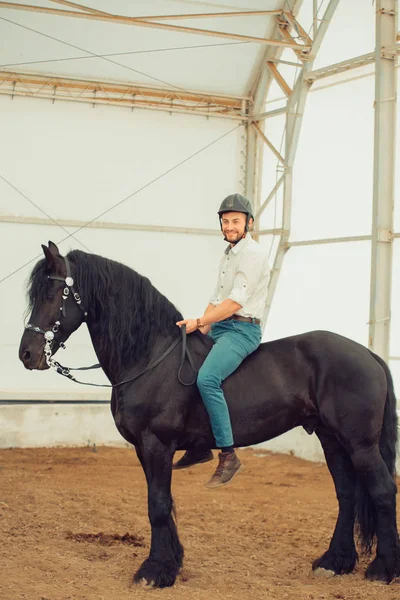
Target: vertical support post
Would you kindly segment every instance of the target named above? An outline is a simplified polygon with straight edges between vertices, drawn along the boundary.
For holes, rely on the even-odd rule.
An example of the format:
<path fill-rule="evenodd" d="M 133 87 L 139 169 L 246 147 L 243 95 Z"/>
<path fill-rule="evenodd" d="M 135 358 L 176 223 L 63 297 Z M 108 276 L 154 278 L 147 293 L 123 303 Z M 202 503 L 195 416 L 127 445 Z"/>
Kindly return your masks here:
<path fill-rule="evenodd" d="M 393 229 L 395 160 L 396 102 L 396 71 L 397 55 L 393 48 L 397 40 L 397 0 L 376 0 L 375 89 L 374 158 L 373 203 L 372 228 L 370 297 L 369 340 L 369 348 L 387 361 L 389 357 L 390 339 L 392 271 L 393 241 L 392 233 Z"/>
<path fill-rule="evenodd" d="M 313 67 L 313 63 L 338 4 L 340 0 L 330 0 L 315 36 L 309 55 L 310 60 L 305 63 L 298 77 L 291 96 L 288 101 L 288 109 L 286 117 L 285 157 L 284 170 L 284 189 L 283 198 L 282 233 L 272 269 L 267 300 L 263 318 L 263 328 L 267 322 L 285 256 L 289 247 L 288 243 L 290 234 L 293 185 L 293 169 L 306 102 L 311 83 L 307 81 L 306 76 Z"/>
<path fill-rule="evenodd" d="M 249 119 L 246 127 L 247 137 L 246 183 L 246 189 L 245 194 L 252 203 L 255 214 L 260 214 L 261 198 L 262 170 L 262 166 L 264 151 L 264 143 L 260 140 L 251 124 L 251 119 Z M 252 95 L 254 99 L 253 105 L 249 111 L 248 117 L 261 113 L 264 107 L 266 98 L 272 79 L 271 74 L 267 66 L 267 61 L 275 58 L 279 58 L 283 52 L 282 48 L 270 47 L 266 51 L 252 91 Z M 288 0 L 287 4 L 291 9 L 293 15 L 297 15 L 303 3 L 303 0 Z M 253 237 L 258 240 L 260 227 L 260 217 L 258 216 L 255 220 Z M 260 126 L 264 127 L 264 123 Z"/>
<path fill-rule="evenodd" d="M 298 77 L 293 93 L 288 103 L 288 109 L 286 119 L 284 178 L 282 226 L 283 231 L 272 269 L 266 305 L 263 320 L 264 327 L 266 325 L 282 267 L 285 255 L 289 248 L 288 243 L 290 234 L 292 206 L 293 180 L 293 169 L 304 110 L 307 96 L 311 85 L 306 79 L 306 75 L 312 67 L 312 63 L 306 63 Z"/>
<path fill-rule="evenodd" d="M 248 121 L 246 127 L 247 144 L 246 155 L 246 184 L 245 195 L 252 203 L 254 213 L 257 213 L 259 206 L 258 197 L 259 199 L 258 181 L 259 167 L 258 162 L 259 144 L 257 136 L 252 126 L 250 121 Z M 254 238 L 258 240 L 259 219 L 256 219 L 254 226 Z"/>
<path fill-rule="evenodd" d="M 315 40 L 317 32 L 318 25 L 317 16 L 318 12 L 317 1 L 319 0 L 313 0 L 313 39 Z"/>
<path fill-rule="evenodd" d="M 253 126 L 250 117 L 246 126 L 247 135 L 247 150 L 246 173 L 246 197 L 252 202 L 254 214 L 258 214 L 261 202 L 261 182 L 262 170 L 263 148 L 264 144 L 260 142 L 259 138 Z M 271 76 L 266 64 L 266 59 L 263 63 L 254 95 L 254 101 L 249 112 L 249 117 L 259 113 L 264 105 L 267 92 L 271 80 Z M 260 223 L 260 218 L 256 216 L 254 225 L 253 238 L 258 241 L 259 237 Z M 266 57 L 269 55 L 267 51 Z"/>
<path fill-rule="evenodd" d="M 264 154 L 264 143 L 260 140 L 251 124 L 251 117 L 262 112 L 272 79 L 271 74 L 267 66 L 267 61 L 275 58 L 279 58 L 283 52 L 282 48 L 272 48 L 267 49 L 264 55 L 260 69 L 258 73 L 252 89 L 253 104 L 248 113 L 248 119 L 246 131 L 247 139 L 246 182 L 246 195 L 253 205 L 254 214 L 259 216 L 255 218 L 253 238 L 259 240 L 261 206 L 262 165 Z M 294 15 L 297 15 L 303 3 L 303 0 L 287 0 L 286 4 Z M 276 26 L 273 38 L 277 33 L 278 27 Z M 264 129 L 264 122 L 260 126 Z"/>

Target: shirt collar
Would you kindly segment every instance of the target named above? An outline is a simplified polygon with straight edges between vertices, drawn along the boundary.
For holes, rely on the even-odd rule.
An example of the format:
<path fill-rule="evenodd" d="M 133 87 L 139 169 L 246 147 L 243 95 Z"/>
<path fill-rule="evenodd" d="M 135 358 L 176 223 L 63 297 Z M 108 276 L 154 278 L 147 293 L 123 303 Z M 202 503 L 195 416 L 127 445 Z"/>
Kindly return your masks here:
<path fill-rule="evenodd" d="M 249 232 L 247 232 L 246 237 L 241 239 L 240 242 L 239 242 L 232 247 L 231 248 L 230 243 L 225 250 L 225 254 L 228 255 L 230 251 L 231 252 L 236 255 L 237 254 L 245 247 L 252 238 Z"/>

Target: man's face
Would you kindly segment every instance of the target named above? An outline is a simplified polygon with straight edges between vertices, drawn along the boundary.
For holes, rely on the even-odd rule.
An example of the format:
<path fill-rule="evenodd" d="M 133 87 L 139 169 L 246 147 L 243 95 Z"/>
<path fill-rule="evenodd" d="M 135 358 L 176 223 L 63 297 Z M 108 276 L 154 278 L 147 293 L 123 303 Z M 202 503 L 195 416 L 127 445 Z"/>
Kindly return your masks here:
<path fill-rule="evenodd" d="M 222 231 L 226 239 L 230 243 L 237 243 L 243 236 L 245 231 L 246 221 L 247 215 L 243 213 L 239 212 L 228 212 L 222 214 Z"/>

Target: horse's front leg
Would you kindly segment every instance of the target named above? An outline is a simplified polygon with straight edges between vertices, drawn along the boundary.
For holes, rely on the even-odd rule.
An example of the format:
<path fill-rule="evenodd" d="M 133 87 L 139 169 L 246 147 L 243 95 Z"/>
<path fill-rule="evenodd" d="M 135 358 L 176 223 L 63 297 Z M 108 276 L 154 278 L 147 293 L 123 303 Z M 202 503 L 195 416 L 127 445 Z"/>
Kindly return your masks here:
<path fill-rule="evenodd" d="M 165 587 L 173 585 L 183 562 L 183 548 L 179 540 L 175 523 L 173 517 L 173 503 L 171 492 L 172 461 L 175 450 L 175 444 L 166 445 L 158 440 L 155 435 L 148 435 L 136 449 L 147 479 L 148 491 L 148 513 L 151 526 L 151 547 L 149 556 L 143 563 L 134 576 L 134 581 L 138 583 L 143 581 L 147 584 L 156 587 Z"/>

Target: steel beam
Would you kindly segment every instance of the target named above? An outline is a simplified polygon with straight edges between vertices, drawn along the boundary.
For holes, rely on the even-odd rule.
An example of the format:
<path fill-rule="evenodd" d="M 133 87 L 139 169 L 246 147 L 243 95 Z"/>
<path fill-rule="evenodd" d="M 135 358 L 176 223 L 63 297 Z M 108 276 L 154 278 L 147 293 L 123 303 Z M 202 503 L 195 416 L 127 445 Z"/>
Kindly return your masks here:
<path fill-rule="evenodd" d="M 316 57 L 321 45 L 335 12 L 340 0 L 330 0 L 328 5 L 321 20 L 318 25 L 317 32 L 314 38 L 313 43 L 309 51 L 305 50 L 304 52 L 308 54 L 308 58 L 314 61 Z"/>
<path fill-rule="evenodd" d="M 318 8 L 317 4 L 318 0 L 313 0 L 313 39 L 315 39 L 318 29 Z"/>
<path fill-rule="evenodd" d="M 277 109 L 253 115 L 253 116 L 249 117 L 249 121 L 252 122 L 258 122 L 266 119 L 271 118 L 282 115 L 287 113 L 287 105 L 284 106 L 284 107 Z"/>
<path fill-rule="evenodd" d="M 254 121 L 252 124 L 256 132 L 263 141 L 269 148 L 280 162 L 283 164 L 286 162 L 280 153 L 271 142 L 263 132 L 260 128 L 258 124 Z"/>
<path fill-rule="evenodd" d="M 282 175 L 278 180 L 270 192 L 265 200 L 260 206 L 255 216 L 256 219 L 259 219 L 264 211 L 283 183 L 284 181 L 284 176 Z M 263 234 L 260 230 L 259 235 Z"/>
<path fill-rule="evenodd" d="M 286 40 L 286 43 L 291 45 L 292 48 L 296 54 L 298 58 L 302 61 L 306 58 L 303 52 L 305 47 L 299 48 L 294 48 L 293 43 L 294 45 L 294 39 L 289 30 L 287 26 L 291 24 L 283 14 L 279 24 L 279 31 L 282 39 Z M 309 49 L 311 47 L 306 47 Z"/>
<path fill-rule="evenodd" d="M 306 240 L 292 241 L 287 241 L 287 248 L 295 247 L 330 244 L 339 243 L 358 242 L 371 241 L 372 237 L 371 235 L 359 235 L 355 236 L 346 236 L 330 238 L 322 238 Z M 393 233 L 392 236 L 394 238 L 400 238 L 400 233 Z M 259 232 L 260 235 L 264 235 L 266 232 L 264 229 Z M 281 233 L 286 233 L 283 229 Z"/>
<path fill-rule="evenodd" d="M 369 348 L 387 361 L 390 350 L 391 299 L 392 277 L 394 193 L 395 167 L 396 97 L 397 91 L 396 70 L 397 54 L 388 54 L 384 48 L 396 45 L 397 31 L 397 0 L 376 0 L 375 90 L 374 172 L 371 259 L 370 305 L 369 320 Z"/>
<path fill-rule="evenodd" d="M 280 61 L 283 52 L 283 48 L 269 47 L 264 54 L 262 62 L 256 78 L 252 86 L 252 94 L 254 101 L 248 116 L 249 120 L 247 128 L 248 143 L 247 160 L 247 168 L 246 175 L 248 196 L 253 202 L 256 215 L 255 224 L 255 238 L 258 239 L 260 233 L 260 216 L 262 212 L 261 208 L 263 205 L 261 201 L 262 175 L 262 168 L 264 153 L 264 141 L 257 134 L 254 128 L 249 124 L 255 121 L 259 121 L 259 128 L 263 133 L 264 125 L 264 119 L 269 117 L 267 115 L 259 117 L 264 108 L 266 99 L 273 79 L 271 71 L 267 66 L 267 62 L 274 63 Z M 296 17 L 300 10 L 304 0 L 287 0 L 286 5 L 291 10 L 291 14 Z M 279 24 L 283 14 L 278 16 L 273 34 L 274 39 L 279 36 Z M 282 111 L 272 111 L 269 116 L 274 116 L 286 112 L 286 108 Z M 292 24 L 287 20 L 288 31 L 292 28 Z"/>
<path fill-rule="evenodd" d="M 101 221 L 96 220 L 88 223 L 87 221 L 68 219 L 57 219 L 57 222 L 47 218 L 37 217 L 28 217 L 8 215 L 0 215 L 0 223 L 48 226 L 58 226 L 74 228 L 78 229 L 82 228 L 89 229 L 139 231 L 169 233 L 220 236 L 221 234 L 220 230 L 185 227 L 164 226 L 160 226 L 143 224 L 125 223 Z"/>
<path fill-rule="evenodd" d="M 263 110 L 268 92 L 273 78 L 271 72 L 268 68 L 266 63 L 279 61 L 283 52 L 283 47 L 268 47 L 265 52 L 261 62 L 260 67 L 251 86 L 251 94 L 253 101 L 248 114 L 248 122 L 246 130 L 247 138 L 246 171 L 246 195 L 252 201 L 255 213 L 258 215 L 255 220 L 255 238 L 258 239 L 260 226 L 261 190 L 262 168 L 264 149 L 264 143 L 257 134 L 254 127 L 250 125 L 255 120 L 255 115 L 259 115 Z M 294 16 L 297 15 L 303 3 L 303 0 L 288 0 L 287 4 Z M 272 37 L 276 39 L 279 35 L 278 28 L 278 23 L 281 15 L 278 15 Z M 263 131 L 263 118 L 257 119 L 261 121 L 259 126 L 261 131 Z M 287 27 L 291 28 L 292 26 L 289 22 Z"/>
<path fill-rule="evenodd" d="M 310 72 L 307 77 L 310 82 L 314 82 L 324 78 L 327 78 L 370 65 L 375 65 L 375 52 L 370 53 L 354 57 L 338 63 L 332 64 Z M 382 52 L 388 56 L 396 54 L 400 54 L 400 44 L 396 43 L 395 45 L 385 46 Z M 354 79 L 346 79 L 338 83 L 345 83 Z M 365 75 L 365 77 L 374 75 L 374 73 L 372 72 Z M 319 86 L 317 89 L 321 89 Z"/>
<path fill-rule="evenodd" d="M 104 81 L 91 81 L 76 79 L 7 71 L 0 71 L 0 95 L 35 97 L 49 99 L 53 101 L 60 100 L 125 106 L 131 108 L 149 108 L 171 112 L 182 112 L 207 116 L 215 116 L 243 120 L 243 106 L 248 102 L 248 98 L 212 95 L 182 90 L 171 90 L 159 88 L 153 88 L 139 84 L 129 85 Z"/>
<path fill-rule="evenodd" d="M 287 97 L 290 97 L 292 93 L 292 90 L 283 77 L 276 66 L 272 61 L 267 61 L 267 65 L 272 75 L 281 89 Z"/>
<path fill-rule="evenodd" d="M 359 235 L 357 236 L 346 236 L 330 238 L 324 238 L 307 240 L 293 241 L 288 241 L 288 247 L 296 247 L 318 245 L 322 245 L 338 243 L 358 242 L 371 241 L 371 235 Z"/>
<path fill-rule="evenodd" d="M 286 253 L 289 248 L 289 240 L 291 224 L 291 216 L 293 181 L 293 169 L 306 101 L 311 84 L 307 79 L 307 75 L 312 69 L 313 63 L 334 13 L 340 0 L 330 0 L 316 34 L 311 48 L 308 54 L 308 61 L 304 63 L 301 71 L 297 78 L 292 94 L 288 100 L 285 129 L 284 181 L 282 227 L 282 233 L 272 269 L 267 300 L 263 320 L 264 328 L 267 323 L 271 307 Z M 287 39 L 290 34 L 287 28 L 281 22 L 280 30 Z"/>
<path fill-rule="evenodd" d="M 297 134 L 295 137 L 295 118 L 301 122 L 301 113 L 297 107 L 301 100 L 303 108 L 310 83 L 307 88 L 304 78 L 304 66 L 295 86 L 294 91 L 288 103 L 288 111 L 286 119 L 285 154 L 283 185 L 284 185 L 283 196 L 282 233 L 272 269 L 271 274 L 267 300 L 264 315 L 263 322 L 265 327 L 267 322 L 283 264 L 284 258 L 289 247 L 288 243 L 291 225 L 291 215 L 293 182 L 293 168 L 295 152 L 297 146 L 298 136 L 300 125 L 296 129 Z"/>
<path fill-rule="evenodd" d="M 96 9 L 91 8 L 87 6 L 80 4 L 67 0 L 50 0 L 50 3 L 51 2 L 65 6 L 76 8 L 79 10 L 83 10 L 85 12 L 97 14 L 110 15 L 110 13 L 106 12 Z"/>
<path fill-rule="evenodd" d="M 169 15 L 159 15 L 141 16 L 140 19 L 147 20 L 179 20 L 186 19 L 211 18 L 232 17 L 255 16 L 272 16 L 281 14 L 282 10 L 278 10 L 240 11 L 236 11 L 232 12 L 226 11 L 214 13 L 210 12 L 204 13 L 185 13 Z M 49 0 L 52 2 L 66 6 L 79 9 L 88 12 L 106 15 L 111 15 L 113 14 L 95 9 L 67 0 Z"/>
<path fill-rule="evenodd" d="M 285 11 L 285 15 L 290 24 L 291 24 L 298 34 L 303 40 L 305 44 L 311 47 L 313 43 L 313 40 L 309 37 L 308 33 L 304 30 L 300 24 L 291 12 L 289 12 Z"/>
<path fill-rule="evenodd" d="M 82 12 L 51 8 L 39 6 L 13 3 L 14 2 L 0 2 L 0 9 L 9 9 L 55 15 L 62 17 L 67 17 L 98 21 L 103 22 L 152 28 L 204 36 L 208 36 L 252 42 L 273 46 L 303 50 L 308 49 L 308 46 L 301 44 L 296 44 L 293 40 L 288 41 L 262 38 L 251 36 L 225 32 L 174 25 L 162 22 L 149 20 L 158 17 L 147 17 L 147 20 L 142 18 L 114 15 Z M 169 18 L 174 18 L 174 16 L 169 16 Z"/>
<path fill-rule="evenodd" d="M 308 73 L 307 78 L 310 82 L 314 82 L 318 80 L 336 75 L 373 64 L 375 60 L 375 53 L 372 52 L 367 54 L 362 55 L 333 64 L 324 67 Z"/>

